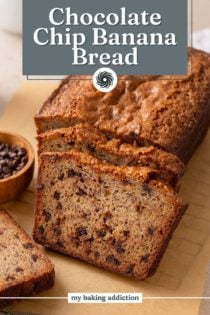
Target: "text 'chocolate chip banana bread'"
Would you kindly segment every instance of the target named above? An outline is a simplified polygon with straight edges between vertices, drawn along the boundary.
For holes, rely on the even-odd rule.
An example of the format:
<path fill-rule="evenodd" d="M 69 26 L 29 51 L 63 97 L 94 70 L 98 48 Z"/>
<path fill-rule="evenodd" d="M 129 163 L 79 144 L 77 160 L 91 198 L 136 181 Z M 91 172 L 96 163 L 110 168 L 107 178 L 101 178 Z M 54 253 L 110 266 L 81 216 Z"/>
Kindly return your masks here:
<path fill-rule="evenodd" d="M 178 77 L 175 81 L 173 77 L 161 76 L 124 76 L 119 78 L 118 85 L 112 92 L 108 93 L 99 92 L 93 86 L 91 77 L 87 81 L 87 77 L 77 76 L 70 77 L 64 81 L 43 106 L 35 118 L 38 133 L 53 129 L 67 127 L 82 123 L 88 122 L 93 125 L 107 135 L 115 138 L 119 138 L 125 142 L 135 142 L 141 145 L 154 145 L 178 156 L 182 161 L 187 162 L 207 130 L 210 118 L 210 54 L 190 48 L 188 50 L 188 76 Z"/>
<path fill-rule="evenodd" d="M 54 285 L 54 268 L 50 261 L 24 231 L 23 231 L 6 211 L 0 209 L 0 309 L 14 300 L 6 298 L 11 297 L 23 297 L 32 296 L 50 288 Z"/>
<path fill-rule="evenodd" d="M 47 247 L 60 252 L 86 261 L 110 270 L 139 279 L 143 279 L 153 274 L 167 245 L 170 238 L 186 207 L 174 191 L 162 182 L 153 179 L 153 173 L 150 169 L 128 166 L 117 166 L 104 163 L 86 153 L 71 151 L 56 153 L 42 153 L 39 158 L 39 166 L 36 201 L 36 212 L 33 236 L 37 242 Z"/>

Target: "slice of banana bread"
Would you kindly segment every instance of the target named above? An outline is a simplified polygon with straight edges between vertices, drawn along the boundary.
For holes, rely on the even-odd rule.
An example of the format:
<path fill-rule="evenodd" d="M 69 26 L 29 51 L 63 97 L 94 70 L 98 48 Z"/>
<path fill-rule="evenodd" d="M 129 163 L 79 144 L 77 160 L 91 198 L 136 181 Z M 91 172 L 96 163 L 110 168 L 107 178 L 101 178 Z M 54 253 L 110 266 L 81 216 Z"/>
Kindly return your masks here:
<path fill-rule="evenodd" d="M 54 284 L 54 268 L 50 261 L 30 238 L 17 224 L 9 214 L 0 208 L 0 308 L 14 301 L 6 297 L 22 297 L 31 296 L 39 293 L 46 289 L 50 289 Z"/>
<path fill-rule="evenodd" d="M 182 161 L 187 162 L 198 144 L 202 139 L 208 127 L 210 118 L 210 55 L 204 52 L 189 48 L 188 53 L 188 76 L 178 77 L 174 78 L 165 76 L 160 77 L 148 76 L 124 76 L 119 78 L 118 85 L 112 92 L 108 93 L 99 92 L 93 86 L 91 77 L 77 76 L 70 77 L 64 81 L 60 86 L 45 103 L 35 118 L 38 133 L 53 129 L 67 127 L 77 124 L 80 122 L 84 123 L 88 122 L 96 127 L 106 134 L 115 138 L 119 138 L 126 142 L 131 142 L 135 141 L 139 144 L 151 144 L 159 147 L 178 156 Z"/>
<path fill-rule="evenodd" d="M 87 152 L 101 160 L 116 165 L 125 165 L 132 166 L 149 167 L 158 171 L 159 178 L 169 183 L 173 187 L 179 187 L 180 180 L 184 173 L 185 167 L 178 157 L 152 146 L 146 147 L 135 147 L 129 144 L 122 144 L 119 139 L 108 140 L 99 130 L 87 124 L 79 124 L 73 127 L 51 130 L 53 131 L 48 131 L 38 136 L 38 150 L 39 154 L 46 152 L 67 152 L 73 149 L 84 152 Z"/>
<path fill-rule="evenodd" d="M 54 250 L 86 261 L 109 270 L 139 279 L 143 279 L 153 274 L 176 226 L 185 210 L 186 206 L 171 188 L 159 181 L 153 180 L 153 173 L 146 171 L 142 168 L 125 166 L 121 167 L 105 164 L 85 153 L 72 151 L 63 153 L 41 153 L 38 177 L 36 203 L 35 222 L 33 235 L 35 240 L 39 243 Z"/>

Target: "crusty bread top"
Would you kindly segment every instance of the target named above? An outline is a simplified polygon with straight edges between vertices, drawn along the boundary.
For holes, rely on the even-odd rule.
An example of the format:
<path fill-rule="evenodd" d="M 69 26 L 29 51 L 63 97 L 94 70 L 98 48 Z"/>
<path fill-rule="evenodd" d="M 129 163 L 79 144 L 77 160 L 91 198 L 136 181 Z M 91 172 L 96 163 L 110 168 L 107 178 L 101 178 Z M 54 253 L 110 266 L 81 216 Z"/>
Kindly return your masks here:
<path fill-rule="evenodd" d="M 130 138 L 134 140 L 147 142 L 155 144 L 175 154 L 181 150 L 192 135 L 192 130 L 199 127 L 202 118 L 209 110 L 208 106 L 210 97 L 210 55 L 201 51 L 189 48 L 188 53 L 188 76 L 178 77 L 180 80 L 172 80 L 174 77 L 166 76 L 158 77 L 150 76 L 146 77 L 142 76 L 128 76 L 120 77 L 117 87 L 111 92 L 105 94 L 96 90 L 92 84 L 92 80 L 87 79 L 91 77 L 78 76 L 68 77 L 43 106 L 35 118 L 38 127 L 39 120 L 68 119 L 70 126 L 79 122 L 88 122 L 103 131 L 117 137 Z"/>
<path fill-rule="evenodd" d="M 72 127 L 55 129 L 39 134 L 36 138 L 37 138 L 38 142 L 45 141 L 46 141 L 60 137 L 64 138 L 65 142 L 69 141 L 82 142 L 105 144 L 109 141 L 108 140 L 105 135 L 96 128 L 87 123 L 83 123 L 85 124 L 78 124 Z"/>
<path fill-rule="evenodd" d="M 52 275 L 54 278 L 54 268 L 50 261 L 35 244 L 26 233 L 22 230 L 8 213 L 2 209 L 0 209 L 0 293 L 9 288 L 18 285 L 28 282 L 29 285 L 30 281 L 33 288 L 33 283 L 34 279 L 40 278 L 46 274 Z"/>

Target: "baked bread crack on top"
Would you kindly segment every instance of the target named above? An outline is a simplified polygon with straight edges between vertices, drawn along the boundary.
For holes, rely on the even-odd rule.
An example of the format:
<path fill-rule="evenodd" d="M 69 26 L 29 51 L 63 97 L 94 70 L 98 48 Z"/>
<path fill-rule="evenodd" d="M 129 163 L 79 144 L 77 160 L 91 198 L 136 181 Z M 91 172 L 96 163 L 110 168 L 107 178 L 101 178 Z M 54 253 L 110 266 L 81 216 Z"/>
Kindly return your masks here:
<path fill-rule="evenodd" d="M 38 247 L 32 239 L 23 231 L 6 211 L 0 209 L 0 309 L 15 300 L 15 297 L 23 297 L 32 296 L 50 288 L 54 285 L 54 268 L 50 261 Z M 14 299 L 5 299 L 8 297 L 14 297 Z"/>
<path fill-rule="evenodd" d="M 112 92 L 106 93 L 97 91 L 93 86 L 91 77 L 85 76 L 74 76 L 67 78 L 45 103 L 34 119 L 35 120 L 38 134 L 48 130 L 73 126 L 79 123 L 88 123 L 98 129 L 107 136 L 113 137 L 129 143 L 136 143 L 141 146 L 145 146 L 152 145 L 178 156 L 183 162 L 187 162 L 206 132 L 209 124 L 210 116 L 210 54 L 190 48 L 188 50 L 188 75 L 180 77 L 160 76 L 125 76 L 119 77 L 118 85 Z"/>
<path fill-rule="evenodd" d="M 39 164 L 36 203 L 36 212 L 33 236 L 37 242 L 51 249 L 80 259 L 112 271 L 117 272 L 138 279 L 144 279 L 154 273 L 174 230 L 185 210 L 186 206 L 173 190 L 161 181 L 154 180 L 152 170 L 143 168 L 127 166 L 117 166 L 105 164 L 86 153 L 71 151 L 56 153 L 41 153 L 39 160 Z"/>

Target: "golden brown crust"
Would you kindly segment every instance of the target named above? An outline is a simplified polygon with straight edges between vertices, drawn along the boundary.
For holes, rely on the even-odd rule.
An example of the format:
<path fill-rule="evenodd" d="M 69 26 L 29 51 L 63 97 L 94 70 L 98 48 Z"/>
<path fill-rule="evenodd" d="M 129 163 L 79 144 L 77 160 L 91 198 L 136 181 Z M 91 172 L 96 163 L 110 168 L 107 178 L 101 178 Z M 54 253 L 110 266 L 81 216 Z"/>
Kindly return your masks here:
<path fill-rule="evenodd" d="M 97 129 L 87 123 L 85 124 L 79 124 L 75 126 L 67 128 L 63 128 L 55 129 L 42 133 L 37 136 L 38 144 L 42 144 L 42 141 L 46 141 L 60 137 L 63 137 L 65 142 L 72 141 L 82 142 L 85 141 L 95 143 L 106 144 L 108 140 L 107 139 L 103 133 L 102 133 Z"/>
<path fill-rule="evenodd" d="M 93 157 L 86 153 L 82 153 L 74 151 L 69 152 L 59 152 L 53 153 L 55 152 L 42 153 L 40 156 L 40 166 L 43 159 L 44 161 L 48 160 L 48 163 L 58 159 L 63 160 L 67 160 L 72 161 L 70 160 L 80 161 L 81 165 L 86 166 L 92 165 L 90 166 L 96 173 L 109 174 L 117 177 L 121 180 L 126 181 L 129 177 L 129 179 L 138 180 L 142 182 L 148 182 L 155 177 L 157 171 L 152 169 L 148 167 L 143 167 L 139 169 L 139 167 L 126 166 L 118 167 L 109 164 L 101 163 L 97 158 Z"/>
<path fill-rule="evenodd" d="M 101 160 L 116 165 L 123 165 L 145 167 L 149 167 L 158 171 L 161 179 L 165 180 L 174 187 L 176 187 L 184 173 L 185 167 L 178 157 L 164 151 L 153 146 L 143 147 L 132 146 L 132 145 L 123 143 L 118 139 L 109 140 L 97 129 L 87 124 L 79 124 L 73 127 L 57 129 L 40 134 L 37 138 L 38 142 L 38 150 L 39 154 L 43 152 L 69 151 L 74 149 L 87 152 Z"/>
<path fill-rule="evenodd" d="M 4 290 L 0 293 L 0 297 L 5 297 L 5 299 L 0 299 L 0 310 L 12 303 L 16 301 L 15 297 L 30 297 L 40 293 L 46 290 L 50 289 L 54 286 L 54 282 L 55 276 L 54 270 L 53 269 L 51 273 L 47 272 L 44 274 L 34 279 L 33 277 L 21 283 L 18 283 Z M 15 298 L 13 299 L 6 299 L 6 297 L 13 297 Z"/>
<path fill-rule="evenodd" d="M 96 91 L 92 84 L 91 80 L 75 80 L 81 77 L 73 77 L 65 80 L 39 112 L 35 118 L 37 129 L 39 133 L 50 129 L 72 126 L 80 122 L 88 122 L 98 128 L 103 132 L 128 142 L 136 141 L 140 144 L 145 143 L 153 144 L 179 156 L 182 160 L 187 161 L 200 140 L 200 137 L 195 143 L 195 137 L 202 123 L 206 128 L 209 122 L 210 108 L 209 110 L 210 86 L 210 59 L 209 54 L 193 49 L 189 49 L 188 55 L 189 59 L 188 66 L 189 75 L 179 80 L 171 80 L 171 77 L 151 77 L 131 76 L 121 77 L 118 84 L 117 88 L 111 92 L 106 94 Z"/>

